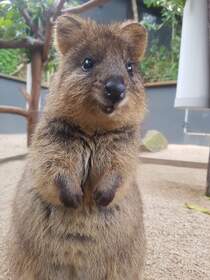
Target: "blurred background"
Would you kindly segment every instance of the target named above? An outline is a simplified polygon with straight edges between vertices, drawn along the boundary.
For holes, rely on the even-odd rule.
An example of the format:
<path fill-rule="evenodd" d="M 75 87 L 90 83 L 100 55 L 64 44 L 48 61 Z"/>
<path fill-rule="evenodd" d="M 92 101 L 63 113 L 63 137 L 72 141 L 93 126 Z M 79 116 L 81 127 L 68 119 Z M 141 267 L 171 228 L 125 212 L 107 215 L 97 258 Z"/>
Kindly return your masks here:
<path fill-rule="evenodd" d="M 140 162 L 138 173 L 144 208 L 144 216 L 147 241 L 147 251 L 144 280 L 210 280 L 210 225 L 209 221 L 210 209 L 210 156 L 209 152 L 210 136 L 210 70 L 209 66 L 210 34 L 210 0 L 65 0 L 0 0 L 0 183 L 0 280 L 11 279 L 6 277 L 5 241 L 10 229 L 11 204 L 15 191 L 15 187 L 24 169 L 31 135 L 44 107 L 51 75 L 55 72 L 58 65 L 58 57 L 53 44 L 53 27 L 57 17 L 65 11 L 94 19 L 101 23 L 107 23 L 133 19 L 146 26 L 149 36 L 149 41 L 145 57 L 139 64 L 139 69 L 144 80 L 147 103 L 147 112 L 142 127 Z"/>
<path fill-rule="evenodd" d="M 207 110 L 191 110 L 187 111 L 187 121 L 186 118 L 186 110 L 174 109 L 174 103 L 176 92 L 180 47 L 182 22 L 183 12 L 185 1 L 181 0 L 111 0 L 102 2 L 93 7 L 79 14 L 84 17 L 90 17 L 98 22 L 107 23 L 129 19 L 134 19 L 140 22 L 147 28 L 149 35 L 149 42 L 145 58 L 139 63 L 139 68 L 144 78 L 148 110 L 143 125 L 143 136 L 149 130 L 156 130 L 162 133 L 166 138 L 168 143 L 177 144 L 184 144 L 209 145 L 209 138 L 207 134 L 210 129 L 210 112 Z M 30 74 L 28 77 L 28 84 L 26 87 L 27 73 L 27 68 L 29 71 L 32 58 L 32 53 L 30 48 L 2 48 L 0 42 L 0 105 L 7 106 L 17 106 L 23 108 L 27 107 L 26 100 L 23 96 L 23 92 L 30 92 Z M 34 1 L 35 0 L 15 1 L 0 1 L 0 38 L 5 40 L 29 38 L 34 37 L 33 31 L 29 27 L 23 14 L 21 14 L 20 9 L 29 8 L 31 19 L 36 22 L 37 26 L 47 26 L 45 19 L 47 14 L 50 10 L 54 1 L 50 0 Z M 56 71 L 58 59 L 55 49 L 52 45 L 49 50 L 47 59 L 44 62 L 41 80 L 41 93 L 38 106 L 39 114 L 43 109 L 47 93 L 50 76 Z M 20 115 L 10 114 L 6 113 L 0 115 L 0 134 L 21 134 L 27 132 L 27 119 Z M 86 0 L 76 0 L 74 1 L 64 1 L 64 7 L 68 8 L 77 6 L 86 3 Z M 186 132 L 186 125 L 189 131 L 196 131 L 196 136 Z M 42 33 L 46 36 L 46 31 Z"/>

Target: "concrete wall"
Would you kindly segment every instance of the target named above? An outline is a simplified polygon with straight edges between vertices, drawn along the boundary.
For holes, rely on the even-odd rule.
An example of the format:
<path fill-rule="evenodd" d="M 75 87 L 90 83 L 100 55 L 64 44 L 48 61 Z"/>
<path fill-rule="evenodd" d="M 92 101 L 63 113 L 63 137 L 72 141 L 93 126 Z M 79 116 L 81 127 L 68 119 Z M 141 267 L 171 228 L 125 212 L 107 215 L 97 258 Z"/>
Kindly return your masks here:
<path fill-rule="evenodd" d="M 25 89 L 25 83 L 22 81 L 14 79 L 12 79 L 0 76 L 0 105 L 15 106 L 25 108 L 26 105 L 25 100 L 21 93 L 21 89 Z M 26 121 L 24 117 L 16 115 L 8 114 L 0 114 L 0 132 L 1 134 L 20 133 L 25 133 L 26 131 Z M 46 94 L 47 90 L 47 89 L 42 88 L 42 95 Z"/>
<path fill-rule="evenodd" d="M 163 86 L 165 87 L 147 88 L 146 90 L 146 94 L 148 109 L 143 126 L 143 134 L 150 129 L 155 129 L 161 131 L 166 136 L 170 143 L 185 144 L 209 145 L 210 141 L 209 137 L 188 136 L 184 135 L 183 130 L 184 114 L 184 110 L 178 110 L 174 108 L 174 102 L 176 89 L 175 86 Z M 20 89 L 25 87 L 24 82 L 0 77 L 0 105 L 9 105 L 25 107 L 25 102 L 23 97 L 21 96 Z M 24 118 L 15 115 L 5 114 L 0 114 L 0 133 L 26 133 L 26 122 Z M 190 122 L 189 127 L 191 130 L 210 133 L 210 110 L 205 112 L 190 112 L 189 117 Z M 45 103 L 45 99 L 47 94 L 47 89 L 42 89 L 41 102 L 41 111 Z"/>
<path fill-rule="evenodd" d="M 143 125 L 143 133 L 150 129 L 155 129 L 161 131 L 167 138 L 170 143 L 187 144 L 210 145 L 210 138 L 201 136 L 191 136 L 183 134 L 183 129 L 185 113 L 184 110 L 179 110 L 174 108 L 174 102 L 176 91 L 176 86 L 162 86 L 164 87 L 148 88 L 146 90 L 146 94 L 148 110 Z M 189 116 L 189 130 L 193 131 L 200 132 L 210 133 L 210 110 L 208 111 L 190 111 Z"/>
<path fill-rule="evenodd" d="M 101 23 L 107 23 L 119 21 L 122 21 L 129 18 L 132 18 L 131 1 L 125 0 L 112 0 L 103 5 L 90 10 L 81 14 L 84 17 L 89 17 Z"/>

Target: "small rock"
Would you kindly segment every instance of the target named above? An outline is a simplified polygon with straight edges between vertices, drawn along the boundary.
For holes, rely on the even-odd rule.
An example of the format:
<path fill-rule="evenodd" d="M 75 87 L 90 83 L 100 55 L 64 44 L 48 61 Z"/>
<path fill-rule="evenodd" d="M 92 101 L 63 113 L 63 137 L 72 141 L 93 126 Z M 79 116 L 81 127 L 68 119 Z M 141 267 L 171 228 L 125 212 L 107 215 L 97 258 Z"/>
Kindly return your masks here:
<path fill-rule="evenodd" d="M 154 130 L 149 130 L 146 134 L 144 138 L 142 139 L 142 143 L 141 148 L 144 150 L 151 152 L 157 152 L 166 149 L 168 145 L 168 142 L 166 138 L 161 132 Z"/>

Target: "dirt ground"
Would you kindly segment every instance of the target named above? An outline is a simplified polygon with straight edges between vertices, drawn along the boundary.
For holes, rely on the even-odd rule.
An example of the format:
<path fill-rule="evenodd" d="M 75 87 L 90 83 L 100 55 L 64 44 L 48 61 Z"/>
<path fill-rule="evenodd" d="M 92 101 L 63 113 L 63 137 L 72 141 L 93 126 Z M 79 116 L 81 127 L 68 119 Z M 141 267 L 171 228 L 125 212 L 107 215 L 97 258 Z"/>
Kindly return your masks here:
<path fill-rule="evenodd" d="M 210 200 L 204 196 L 206 180 L 206 171 L 193 169 L 153 165 L 149 164 L 139 166 L 140 186 L 144 204 L 146 233 L 147 237 L 147 250 L 146 267 L 144 280 L 172 280 L 176 279 L 185 280 L 210 280 L 210 216 L 202 213 L 187 209 L 184 203 L 192 203 L 204 207 L 210 208 Z M 0 136 L 0 245 L 0 280 L 7 280 L 7 267 L 5 259 L 5 240 L 8 230 L 11 209 L 10 204 L 13 197 L 15 186 L 22 173 L 25 162 L 24 155 L 26 152 L 24 136 Z M 185 147 L 181 152 L 176 150 L 176 146 L 171 146 L 170 151 L 171 157 L 179 153 L 186 160 L 189 154 L 195 154 L 197 160 L 204 161 L 208 158 L 208 148 Z"/>

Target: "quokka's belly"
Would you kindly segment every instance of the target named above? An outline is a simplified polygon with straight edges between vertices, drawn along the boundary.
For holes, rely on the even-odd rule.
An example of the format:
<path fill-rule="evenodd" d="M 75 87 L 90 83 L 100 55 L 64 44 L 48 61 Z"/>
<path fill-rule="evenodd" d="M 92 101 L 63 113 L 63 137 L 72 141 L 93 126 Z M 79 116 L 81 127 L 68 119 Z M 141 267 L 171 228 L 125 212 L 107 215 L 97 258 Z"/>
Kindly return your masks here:
<path fill-rule="evenodd" d="M 141 269 L 143 264 L 144 246 L 144 233 L 143 222 L 141 225 L 141 214 L 136 213 L 135 220 L 134 222 L 128 214 L 126 218 L 125 209 L 121 214 L 118 208 L 118 216 L 116 220 L 113 213 L 106 213 L 107 216 L 102 216 L 96 217 L 90 215 L 86 221 L 85 221 L 84 217 L 78 217 L 77 224 L 83 224 L 83 230 L 79 230 L 79 226 L 68 225 L 71 229 L 62 236 L 58 237 L 54 241 L 56 245 L 49 244 L 48 251 L 50 248 L 49 256 L 51 256 L 51 263 L 59 263 L 62 273 L 70 273 L 75 276 L 69 279 L 76 280 L 82 279 L 89 280 L 102 280 L 107 279 L 111 280 L 130 279 L 134 279 L 131 275 Z M 139 215 L 139 220 L 137 223 L 137 218 Z M 126 274 L 126 276 L 121 276 Z"/>
<path fill-rule="evenodd" d="M 144 230 L 142 214 L 141 200 L 136 200 L 131 201 L 124 200 L 121 204 L 113 206 L 109 208 L 100 209 L 88 214 L 75 211 L 74 214 L 67 211 L 65 212 L 66 218 L 61 219 L 62 216 L 60 212 L 54 221 L 55 231 L 51 230 L 49 240 L 55 239 L 54 241 L 58 246 L 53 246 L 51 250 L 57 250 L 56 255 L 59 256 L 59 261 L 67 264 L 74 262 L 83 266 L 87 263 L 89 259 L 97 259 L 98 262 L 104 262 L 104 259 L 111 258 L 127 250 L 135 245 L 137 251 L 142 247 L 143 249 L 144 239 Z M 60 226 L 56 226 L 59 222 Z M 53 251 L 51 253 L 53 256 Z"/>

